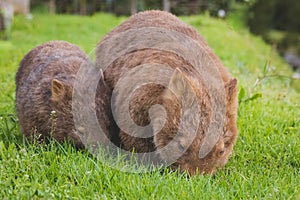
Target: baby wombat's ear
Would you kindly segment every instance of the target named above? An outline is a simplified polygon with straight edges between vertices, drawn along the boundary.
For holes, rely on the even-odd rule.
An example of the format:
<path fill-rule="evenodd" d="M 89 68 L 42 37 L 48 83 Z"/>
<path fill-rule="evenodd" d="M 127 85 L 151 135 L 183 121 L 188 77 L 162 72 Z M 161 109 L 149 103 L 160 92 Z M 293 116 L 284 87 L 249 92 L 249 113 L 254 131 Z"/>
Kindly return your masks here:
<path fill-rule="evenodd" d="M 66 92 L 66 87 L 63 82 L 60 81 L 56 79 L 53 79 L 52 82 L 52 88 L 51 86 L 52 95 L 51 97 L 53 101 L 58 101 L 60 100 L 65 96 Z"/>
<path fill-rule="evenodd" d="M 230 101 L 234 98 L 236 98 L 237 94 L 237 80 L 238 79 L 235 78 L 231 79 L 227 82 L 225 84 L 225 88 L 227 100 Z"/>

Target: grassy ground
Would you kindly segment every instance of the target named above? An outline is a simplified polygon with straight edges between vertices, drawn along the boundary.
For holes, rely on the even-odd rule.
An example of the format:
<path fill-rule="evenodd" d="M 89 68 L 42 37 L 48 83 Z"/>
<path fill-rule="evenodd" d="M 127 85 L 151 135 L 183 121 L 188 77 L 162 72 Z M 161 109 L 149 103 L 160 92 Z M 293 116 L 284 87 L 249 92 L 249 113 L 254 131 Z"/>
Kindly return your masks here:
<path fill-rule="evenodd" d="M 78 45 L 93 57 L 93 52 L 95 45 L 101 37 L 124 19 L 104 14 L 98 14 L 92 17 L 66 16 L 53 16 L 36 14 L 31 22 L 16 16 L 11 40 L 6 42 L 0 41 L 0 189 L 0 199 L 40 199 L 100 199 L 242 199 L 300 199 L 300 113 L 300 94 L 295 92 L 289 85 L 291 72 L 273 50 L 260 39 L 251 35 L 233 19 L 228 21 L 211 19 L 207 16 L 184 17 L 183 20 L 197 28 L 234 76 L 238 78 L 241 91 L 239 97 L 240 103 L 238 123 L 239 131 L 239 137 L 232 156 L 227 165 L 214 176 L 197 176 L 189 179 L 185 175 L 167 171 L 157 171 L 141 174 L 126 173 L 111 168 L 84 152 L 77 151 L 67 145 L 59 145 L 54 142 L 47 146 L 26 143 L 20 133 L 17 123 L 14 101 L 15 97 L 15 85 L 14 80 L 19 61 L 29 50 L 37 45 L 50 40 L 59 39 L 68 41 Z M 129 165 L 120 161 L 116 161 L 116 169 L 121 169 Z"/>

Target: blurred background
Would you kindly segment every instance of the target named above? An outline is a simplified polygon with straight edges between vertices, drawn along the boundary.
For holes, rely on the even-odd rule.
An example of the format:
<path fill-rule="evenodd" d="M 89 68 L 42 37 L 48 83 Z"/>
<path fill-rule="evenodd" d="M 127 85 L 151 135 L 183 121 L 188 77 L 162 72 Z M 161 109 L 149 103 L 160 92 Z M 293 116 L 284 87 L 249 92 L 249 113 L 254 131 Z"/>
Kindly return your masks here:
<path fill-rule="evenodd" d="M 298 0 L 206 0 L 0 0 L 0 29 L 1 33 L 0 38 L 5 39 L 9 39 L 9 32 L 12 22 L 13 15 L 18 14 L 25 15 L 29 20 L 33 16 L 29 13 L 40 12 L 47 12 L 53 14 L 64 14 L 87 15 L 92 15 L 97 12 L 108 12 L 120 16 L 128 16 L 137 12 L 152 9 L 156 9 L 165 10 L 177 15 L 185 15 L 208 14 L 211 16 L 225 19 L 230 16 L 237 16 L 239 22 L 248 27 L 251 32 L 262 37 L 268 43 L 272 45 L 279 53 L 291 66 L 295 70 L 300 70 L 300 1 Z"/>

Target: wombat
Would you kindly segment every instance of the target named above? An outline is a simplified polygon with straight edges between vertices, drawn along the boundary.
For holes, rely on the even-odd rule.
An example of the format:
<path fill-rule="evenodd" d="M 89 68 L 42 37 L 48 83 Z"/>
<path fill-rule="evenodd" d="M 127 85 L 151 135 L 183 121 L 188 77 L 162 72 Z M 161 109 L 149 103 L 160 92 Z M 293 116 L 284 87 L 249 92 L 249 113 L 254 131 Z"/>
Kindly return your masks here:
<path fill-rule="evenodd" d="M 195 29 L 181 21 L 175 16 L 169 13 L 161 11 L 146 11 L 134 15 L 110 32 L 98 43 L 96 51 L 96 67 L 104 68 L 104 80 L 114 95 L 111 104 L 113 113 L 121 113 L 121 116 L 115 116 L 116 121 L 126 121 L 123 116 L 125 110 L 119 107 L 128 101 L 130 105 L 123 105 L 129 108 L 129 115 L 137 126 L 150 126 L 142 131 L 128 132 L 120 127 L 120 145 L 126 150 L 132 150 L 139 153 L 158 152 L 161 159 L 166 161 L 178 158 L 171 164 L 171 168 L 186 171 L 192 175 L 199 173 L 214 173 L 216 169 L 223 166 L 227 161 L 237 137 L 238 132 L 236 124 L 237 112 L 237 80 L 230 75 L 228 71 Z M 172 50 L 168 51 L 157 47 L 162 41 L 157 42 L 146 34 L 155 36 L 160 32 L 151 33 L 160 27 L 159 31 L 169 30 L 174 32 L 181 37 L 185 36 L 199 45 L 204 53 L 199 62 L 205 67 L 208 59 L 216 68 L 220 76 L 220 81 L 216 83 L 224 90 L 224 98 L 221 98 L 220 92 L 210 89 L 208 85 L 209 76 L 204 79 L 197 69 L 188 61 L 189 57 L 183 57 Z M 214 105 L 225 104 L 225 112 L 219 124 L 224 121 L 219 138 L 215 141 L 210 140 L 205 142 L 212 143 L 212 150 L 204 157 L 199 157 L 200 150 L 208 133 L 208 127 L 214 114 Z M 111 52 L 119 46 L 126 41 L 129 51 L 119 55 L 111 54 L 114 59 L 108 66 L 103 66 L 103 51 Z M 159 84 L 153 83 L 136 85 L 130 97 L 128 87 L 134 83 L 139 83 L 151 76 L 167 84 Z M 150 41 L 149 47 L 142 46 L 136 38 Z M 117 36 L 127 32 L 131 31 L 127 41 L 125 37 L 118 40 Z M 171 74 L 162 70 L 162 65 L 173 69 Z M 164 113 L 154 107 L 157 103 L 165 108 Z M 188 108 L 192 106 L 199 108 L 197 113 Z M 131 72 L 136 69 L 140 69 L 146 73 Z M 194 135 L 192 128 L 198 125 L 198 129 Z M 170 48 L 178 44 L 169 42 Z M 182 125 L 179 123 L 184 117 L 185 121 Z M 194 53 L 195 49 L 190 49 L 190 54 Z M 166 116 L 165 122 L 162 118 L 165 112 Z M 151 71 L 146 67 L 152 65 Z M 215 98 L 216 104 L 210 102 Z M 133 78 L 122 78 L 127 75 Z M 121 48 L 114 52 L 122 52 Z M 187 111 L 182 113 L 182 108 Z M 122 79 L 121 84 L 117 83 Z M 145 34 L 140 37 L 141 33 Z M 132 48 L 136 45 L 136 49 Z"/>
<path fill-rule="evenodd" d="M 77 148 L 85 148 L 80 134 L 85 131 L 76 129 L 74 125 L 72 109 L 72 104 L 73 86 L 77 73 L 81 66 L 93 67 L 93 65 L 88 57 L 79 47 L 64 41 L 51 41 L 36 47 L 29 52 L 22 60 L 16 76 L 16 108 L 21 130 L 26 137 L 42 141 L 48 141 L 49 138 L 53 138 L 60 142 L 69 141 L 73 142 Z M 108 101 L 109 96 L 105 96 L 105 85 L 97 88 L 97 96 L 95 100 L 97 109 L 96 109 L 98 118 L 101 119 L 100 123 L 103 129 L 108 131 L 109 121 L 108 116 L 102 105 L 102 101 Z"/>

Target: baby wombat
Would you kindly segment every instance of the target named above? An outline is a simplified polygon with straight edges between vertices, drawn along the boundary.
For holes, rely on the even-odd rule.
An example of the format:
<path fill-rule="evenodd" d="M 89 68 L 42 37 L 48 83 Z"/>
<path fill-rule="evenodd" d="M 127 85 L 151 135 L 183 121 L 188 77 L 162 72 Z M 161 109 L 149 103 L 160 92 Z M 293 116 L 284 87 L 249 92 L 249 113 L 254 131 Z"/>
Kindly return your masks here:
<path fill-rule="evenodd" d="M 234 145 L 238 133 L 236 124 L 237 110 L 237 80 L 231 77 L 230 74 L 197 31 L 171 14 L 161 11 L 146 11 L 134 15 L 106 35 L 98 44 L 96 52 L 96 65 L 104 70 L 104 77 L 105 81 L 113 92 L 111 104 L 115 119 L 119 126 L 129 125 L 126 127 L 120 127 L 121 148 L 139 153 L 157 152 L 161 159 L 171 163 L 172 168 L 187 172 L 192 175 L 197 173 L 214 173 L 216 168 L 223 166 L 227 161 Z M 210 147 L 206 153 L 199 150 L 205 145 Z M 180 44 L 186 45 L 188 55 L 181 49 Z M 219 109 L 220 105 L 224 105 L 224 110 Z M 164 112 L 158 105 L 164 106 Z M 210 130 L 218 130 L 217 134 Z M 213 133 L 218 136 L 214 140 Z M 143 80 L 150 80 L 143 84 Z M 130 120 L 136 124 L 130 124 Z M 195 63 L 191 62 L 196 58 Z M 109 58 L 113 58 L 110 63 Z"/>
<path fill-rule="evenodd" d="M 83 148 L 83 144 L 79 135 L 82 130 L 77 130 L 74 125 L 72 109 L 72 104 L 73 86 L 78 70 L 84 65 L 92 67 L 93 65 L 88 57 L 79 47 L 64 41 L 52 41 L 36 47 L 29 52 L 22 60 L 16 76 L 16 108 L 21 130 L 25 136 L 39 141 L 53 138 L 60 142 L 66 141 L 70 141 L 74 142 L 75 146 L 79 148 Z M 109 121 L 101 104 L 102 101 L 106 101 L 109 97 L 105 95 L 101 96 L 101 100 L 98 99 L 100 93 L 105 93 L 105 87 L 98 87 L 97 95 L 97 114 L 101 121 L 101 125 L 105 126 L 104 129 L 108 128 Z"/>

